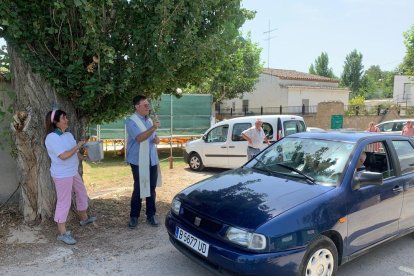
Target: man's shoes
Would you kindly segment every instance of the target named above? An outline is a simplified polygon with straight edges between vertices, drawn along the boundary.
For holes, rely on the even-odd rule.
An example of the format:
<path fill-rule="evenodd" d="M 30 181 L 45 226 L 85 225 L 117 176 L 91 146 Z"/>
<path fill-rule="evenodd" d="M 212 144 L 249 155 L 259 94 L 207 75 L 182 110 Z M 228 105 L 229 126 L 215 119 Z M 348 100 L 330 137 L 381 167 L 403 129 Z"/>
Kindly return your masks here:
<path fill-rule="evenodd" d="M 138 223 L 138 217 L 130 217 L 130 221 L 128 225 L 129 228 L 132 229 L 136 228 L 136 227 Z"/>
<path fill-rule="evenodd" d="M 94 223 L 96 221 L 96 217 L 94 216 L 89 216 L 86 220 L 80 221 L 80 225 L 83 226 L 87 225 L 91 223 Z"/>
<path fill-rule="evenodd" d="M 77 241 L 73 238 L 71 232 L 69 231 L 67 231 L 63 234 L 61 234 L 57 236 L 57 240 L 59 241 L 63 241 L 65 244 L 72 245 L 76 244 Z"/>
<path fill-rule="evenodd" d="M 148 223 L 152 226 L 157 227 L 159 226 L 159 222 L 155 215 L 154 216 L 147 218 L 147 223 Z"/>

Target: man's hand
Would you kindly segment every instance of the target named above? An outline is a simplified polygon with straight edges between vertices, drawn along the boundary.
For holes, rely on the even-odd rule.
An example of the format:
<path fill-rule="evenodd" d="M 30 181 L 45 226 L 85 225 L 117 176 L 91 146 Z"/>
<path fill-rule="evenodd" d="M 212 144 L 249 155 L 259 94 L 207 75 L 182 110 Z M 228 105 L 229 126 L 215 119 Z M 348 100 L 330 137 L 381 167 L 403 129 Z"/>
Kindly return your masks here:
<path fill-rule="evenodd" d="M 158 116 L 155 116 L 152 121 L 153 121 L 153 125 L 157 130 L 160 126 L 160 122 L 158 118 Z"/>

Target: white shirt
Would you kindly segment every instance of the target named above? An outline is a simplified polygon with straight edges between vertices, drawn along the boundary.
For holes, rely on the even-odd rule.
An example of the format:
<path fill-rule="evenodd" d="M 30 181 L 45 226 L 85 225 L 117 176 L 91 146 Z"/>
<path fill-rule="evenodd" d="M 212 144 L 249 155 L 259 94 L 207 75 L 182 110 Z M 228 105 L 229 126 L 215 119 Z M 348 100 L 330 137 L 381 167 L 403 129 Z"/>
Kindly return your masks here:
<path fill-rule="evenodd" d="M 72 155 L 71 157 L 65 160 L 60 159 L 58 156 L 66 151 L 71 149 L 76 146 L 76 142 L 73 136 L 70 132 L 66 132 L 60 135 L 54 132 L 47 134 L 45 142 L 48 154 L 51 159 L 51 169 L 50 167 L 51 176 L 55 178 L 62 178 L 75 176 L 78 172 L 79 160 L 77 154 Z"/>
<path fill-rule="evenodd" d="M 246 135 L 247 136 L 251 139 L 252 143 L 249 143 L 248 146 L 259 149 L 263 146 L 263 142 L 265 137 L 265 134 L 262 128 L 259 129 L 261 130 L 257 130 L 255 126 L 252 127 L 243 131 L 242 134 Z"/>

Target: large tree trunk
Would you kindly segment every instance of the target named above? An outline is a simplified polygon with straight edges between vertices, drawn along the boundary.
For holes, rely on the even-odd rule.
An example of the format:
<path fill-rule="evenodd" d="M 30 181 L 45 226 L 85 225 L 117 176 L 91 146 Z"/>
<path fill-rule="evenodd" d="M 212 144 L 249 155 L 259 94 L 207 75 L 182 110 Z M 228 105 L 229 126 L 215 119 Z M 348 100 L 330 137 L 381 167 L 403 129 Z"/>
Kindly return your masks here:
<path fill-rule="evenodd" d="M 21 188 L 21 194 L 20 207 L 24 217 L 25 221 L 44 220 L 52 216 L 55 208 L 55 189 L 50 174 L 50 161 L 44 144 L 45 132 L 45 119 L 47 112 L 51 110 L 54 105 L 56 105 L 67 113 L 70 121 L 70 131 L 74 134 L 75 139 L 79 138 L 83 129 L 82 124 L 84 121 L 77 118 L 76 110 L 71 102 L 56 95 L 56 91 L 52 88 L 48 82 L 43 79 L 38 75 L 33 73 L 29 65 L 22 60 L 10 45 L 8 48 L 11 60 L 12 85 L 16 93 L 16 98 L 14 108 L 15 112 L 14 119 L 11 125 L 13 135 L 13 139 L 17 148 L 17 156 L 18 178 Z"/>

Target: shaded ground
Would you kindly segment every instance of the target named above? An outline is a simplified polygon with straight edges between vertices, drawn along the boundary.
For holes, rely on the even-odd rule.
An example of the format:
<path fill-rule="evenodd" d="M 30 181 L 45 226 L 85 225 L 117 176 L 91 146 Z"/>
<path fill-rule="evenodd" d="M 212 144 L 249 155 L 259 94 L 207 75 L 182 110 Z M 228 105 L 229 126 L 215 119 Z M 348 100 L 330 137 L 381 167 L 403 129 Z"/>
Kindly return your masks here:
<path fill-rule="evenodd" d="M 75 246 L 68 246 L 56 240 L 56 225 L 51 219 L 39 225 L 32 225 L 24 224 L 16 206 L 9 206 L 0 210 L 0 274 L 17 275 L 71 274 L 88 275 L 116 274 L 131 275 L 139 272 L 146 273 L 144 264 L 164 255 L 165 259 L 171 259 L 171 256 L 177 256 L 177 261 L 190 262 L 186 258 L 176 251 L 169 243 L 166 230 L 163 224 L 166 215 L 169 210 L 171 201 L 174 195 L 187 186 L 223 170 L 209 170 L 199 173 L 192 172 L 182 163 L 171 169 L 163 168 L 163 186 L 157 189 L 157 212 L 162 224 L 158 229 L 145 224 L 145 210 L 141 210 L 141 216 L 137 229 L 131 230 L 127 228 L 129 213 L 130 195 L 132 191 L 132 178 L 130 173 L 121 179 L 109 179 L 98 187 L 87 186 L 91 202 L 90 211 L 99 218 L 95 224 L 83 227 L 79 226 L 78 221 L 72 212 L 67 228 L 71 230 L 78 242 Z M 151 273 L 158 275 L 193 274 L 178 264 L 177 270 L 173 272 L 167 267 L 161 267 Z M 208 273 L 199 267 L 195 265 L 198 274 Z"/>

